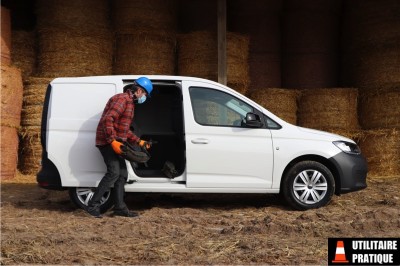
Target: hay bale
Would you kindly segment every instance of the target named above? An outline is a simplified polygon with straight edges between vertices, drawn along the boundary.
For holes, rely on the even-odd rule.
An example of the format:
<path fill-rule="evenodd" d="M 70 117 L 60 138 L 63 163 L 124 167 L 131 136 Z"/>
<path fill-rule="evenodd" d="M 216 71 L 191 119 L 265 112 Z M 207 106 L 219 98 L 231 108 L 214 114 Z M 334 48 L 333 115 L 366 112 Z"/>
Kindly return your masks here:
<path fill-rule="evenodd" d="M 329 88 L 327 89 L 324 88 L 320 89 L 308 89 L 301 92 L 298 108 L 298 123 L 300 126 L 329 131 L 329 130 L 336 129 L 350 131 L 359 129 L 359 126 L 357 114 L 357 110 L 358 90 L 354 88 Z"/>
<path fill-rule="evenodd" d="M 291 89 L 269 88 L 253 90 L 249 91 L 249 97 L 253 100 L 261 105 L 282 119 L 292 124 L 296 125 L 297 121 L 297 99 L 299 95 L 299 91 Z"/>
<path fill-rule="evenodd" d="M 116 40 L 115 62 L 114 63 L 113 70 L 114 74 L 148 74 L 171 75 L 175 75 L 175 52 L 176 42 L 175 37 L 161 32 L 139 31 L 127 31 L 118 33 Z"/>
<path fill-rule="evenodd" d="M 400 129 L 400 83 L 397 88 L 393 88 L 388 90 L 380 90 L 364 93 L 361 94 L 361 98 L 359 106 L 360 123 L 364 129 L 384 129 L 395 128 Z"/>
<path fill-rule="evenodd" d="M 6 8 L 2 6 L 1 7 L 1 64 L 8 65 L 11 63 L 11 22 L 10 11 Z"/>
<path fill-rule="evenodd" d="M 337 74 L 338 56 L 334 53 L 308 53 L 304 54 L 300 53 L 293 54 L 285 53 L 282 59 L 282 86 L 290 88 L 325 88 L 336 87 L 338 84 L 338 72 Z"/>
<path fill-rule="evenodd" d="M 1 114 L 0 116 L 2 125 L 15 128 L 18 128 L 20 124 L 23 92 L 23 89 L 21 73 L 19 69 L 15 67 L 11 66 L 1 65 L 1 92 L 0 96 L 1 106 Z"/>
<path fill-rule="evenodd" d="M 110 28 L 109 20 L 109 4 L 107 0 L 70 0 L 66 1 L 62 0 L 37 0 L 36 4 L 37 26 L 39 29 L 48 28 L 58 28 L 63 30 L 61 31 L 74 31 L 85 32 L 88 34 Z"/>
<path fill-rule="evenodd" d="M 342 60 L 342 70 L 341 75 L 342 83 L 351 85 L 367 89 L 373 89 L 378 87 L 387 86 L 396 83 L 400 83 L 400 77 L 399 73 L 400 65 L 400 59 L 399 55 L 400 47 L 400 42 L 394 45 L 375 46 L 369 48 L 361 49 L 357 52 L 345 53 Z"/>
<path fill-rule="evenodd" d="M 32 75 L 36 70 L 36 54 L 37 50 L 36 41 L 36 33 L 33 31 L 23 31 L 20 30 L 16 31 L 12 31 L 12 48 L 13 46 L 12 53 L 12 60 L 14 65 L 21 69 L 23 79 L 25 79 Z"/>
<path fill-rule="evenodd" d="M 14 178 L 16 173 L 18 157 L 18 138 L 17 129 L 13 127 L 4 126 L 3 123 L 0 127 L 1 133 L 0 151 L 1 153 L 1 166 L 0 170 L 1 174 L 1 180 Z"/>
<path fill-rule="evenodd" d="M 113 51 L 112 36 L 111 32 L 107 30 L 94 32 L 89 35 L 83 32 L 62 30 L 54 28 L 41 28 L 38 35 L 39 39 L 38 68 L 38 75 L 45 77 L 74 76 L 109 75 L 112 71 L 112 55 Z"/>
<path fill-rule="evenodd" d="M 20 150 L 19 151 L 20 155 L 20 159 L 18 163 L 18 169 L 24 174 L 36 174 L 40 170 L 41 164 L 42 148 L 40 140 L 40 126 L 25 126 L 21 128 L 19 133 L 21 140 Z"/>
<path fill-rule="evenodd" d="M 51 82 L 52 78 L 47 78 L 29 77 L 25 82 L 24 87 L 24 91 L 23 106 L 21 116 L 21 125 L 25 127 L 34 126 L 40 126 L 41 124 L 42 113 L 45 96 L 48 84 Z"/>
<path fill-rule="evenodd" d="M 179 44 L 178 53 L 178 74 L 184 76 L 194 76 L 217 81 L 218 77 L 218 57 L 217 42 L 215 33 L 203 31 L 201 32 L 194 32 L 180 35 L 178 43 Z M 248 58 L 248 54 L 249 40 L 247 36 L 229 32 L 227 34 L 227 82 L 229 86 L 243 94 L 248 90 L 249 81 Z"/>
<path fill-rule="evenodd" d="M 117 0 L 112 2 L 112 18 L 114 27 L 118 34 L 120 30 L 124 30 L 128 29 L 141 31 L 145 30 L 169 33 L 176 32 L 177 26 L 177 5 L 176 0 L 134 0 L 136 1 L 128 0 Z"/>
<path fill-rule="evenodd" d="M 400 175 L 400 131 L 396 129 L 388 129 L 384 130 L 369 130 L 364 132 L 364 136 L 360 142 L 360 147 L 368 162 L 369 176 L 396 176 Z"/>

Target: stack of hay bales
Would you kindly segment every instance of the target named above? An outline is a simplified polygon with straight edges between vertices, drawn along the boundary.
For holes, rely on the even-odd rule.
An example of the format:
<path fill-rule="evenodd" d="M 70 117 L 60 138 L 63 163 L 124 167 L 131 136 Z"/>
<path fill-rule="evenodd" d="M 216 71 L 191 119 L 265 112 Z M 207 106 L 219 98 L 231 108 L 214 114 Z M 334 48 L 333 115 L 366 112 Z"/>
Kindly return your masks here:
<path fill-rule="evenodd" d="M 86 1 L 74 0 L 67 1 L 59 0 L 38 0 L 36 4 L 38 39 L 38 70 L 37 74 L 41 77 L 105 75 L 112 73 L 112 41 L 113 37 L 109 21 L 109 8 L 107 0 L 84 0 Z"/>
<path fill-rule="evenodd" d="M 51 81 L 51 78 L 43 78 L 31 77 L 26 80 L 24 85 L 23 102 L 21 117 L 21 128 L 20 132 L 21 140 L 20 152 L 19 169 L 23 174 L 36 174 L 40 169 L 42 150 L 40 139 L 40 135 L 42 112 L 46 90 L 48 85 Z"/>
<path fill-rule="evenodd" d="M 298 1 L 300 0 L 286 0 L 284 10 L 282 37 L 282 83 L 283 87 L 296 88 L 322 88 L 337 87 L 338 83 L 338 75 L 337 70 L 338 62 L 339 30 L 341 1 L 337 0 L 320 1 L 312 0 Z"/>
<path fill-rule="evenodd" d="M 118 0 L 113 1 L 112 11 L 112 17 L 115 33 L 116 31 L 116 48 L 114 57 L 113 74 L 150 74 L 171 75 L 175 74 L 175 55 L 176 39 L 177 17 L 177 8 L 175 0 Z"/>
<path fill-rule="evenodd" d="M 185 76 L 192 76 L 204 78 L 216 81 L 218 80 L 218 48 L 216 32 L 199 31 L 180 35 L 178 43 L 178 74 Z M 243 94 L 247 92 L 249 84 L 248 59 L 249 39 L 248 37 L 237 33 L 227 32 L 227 85 L 230 87 Z"/>
<path fill-rule="evenodd" d="M 298 123 L 300 126 L 337 133 L 348 137 L 353 138 L 355 134 L 359 134 L 360 125 L 359 125 L 357 112 L 358 90 L 354 88 L 321 88 L 317 89 L 306 89 L 301 91 L 301 95 L 299 100 L 298 113 Z"/>
<path fill-rule="evenodd" d="M 400 174 L 400 132 L 400 77 L 399 73 L 400 65 L 399 53 L 400 49 L 400 2 L 395 0 L 374 1 L 370 0 L 354 0 L 345 2 L 344 8 L 343 31 L 343 39 L 341 45 L 343 55 L 341 77 L 342 83 L 359 87 L 360 96 L 359 109 L 360 122 L 364 132 L 364 136 L 360 142 L 361 149 L 366 156 L 369 164 L 369 176 L 388 176 Z"/>
<path fill-rule="evenodd" d="M 1 108 L 1 115 L 0 119 L 1 123 L 1 140 L 0 144 L 1 160 L 1 179 L 12 179 L 15 175 L 17 167 L 18 155 L 18 131 L 20 123 L 21 115 L 22 98 L 23 88 L 21 72 L 18 68 L 7 64 L 2 59 L 1 66 L 1 92 L 0 96 Z"/>
<path fill-rule="evenodd" d="M 250 39 L 249 54 L 249 72 L 251 84 L 251 89 L 266 88 L 277 88 L 281 87 L 281 49 L 280 14 L 282 6 L 282 0 L 254 0 L 250 2 L 242 0 L 227 1 L 228 9 L 228 29 L 234 32 L 248 35 Z"/>
<path fill-rule="evenodd" d="M 261 105 L 285 121 L 295 125 L 297 124 L 297 101 L 299 94 L 298 90 L 278 88 L 264 88 L 266 89 L 249 90 L 249 97 L 253 100 Z"/>

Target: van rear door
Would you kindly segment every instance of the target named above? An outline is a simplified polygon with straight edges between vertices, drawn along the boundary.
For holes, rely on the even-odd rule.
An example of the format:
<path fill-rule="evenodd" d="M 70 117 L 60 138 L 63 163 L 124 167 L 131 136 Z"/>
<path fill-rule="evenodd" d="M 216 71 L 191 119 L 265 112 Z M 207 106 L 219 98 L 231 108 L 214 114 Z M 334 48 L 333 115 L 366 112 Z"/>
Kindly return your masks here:
<path fill-rule="evenodd" d="M 186 143 L 187 155 L 187 186 L 198 188 L 236 188 L 263 189 L 272 188 L 273 158 L 272 142 L 270 130 L 265 127 L 261 128 L 251 128 L 243 126 L 242 121 L 248 112 L 258 112 L 252 106 L 223 88 L 210 83 L 205 85 L 203 82 L 183 81 L 184 90 Z"/>

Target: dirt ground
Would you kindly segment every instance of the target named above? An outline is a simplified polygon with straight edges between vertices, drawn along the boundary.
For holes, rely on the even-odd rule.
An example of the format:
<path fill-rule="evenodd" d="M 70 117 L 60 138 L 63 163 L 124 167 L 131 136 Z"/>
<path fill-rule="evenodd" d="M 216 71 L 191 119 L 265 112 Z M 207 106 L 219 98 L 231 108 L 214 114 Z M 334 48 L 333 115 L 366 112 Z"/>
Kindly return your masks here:
<path fill-rule="evenodd" d="M 328 237 L 400 237 L 400 177 L 368 179 L 368 189 L 335 197 L 329 205 L 320 209 L 302 212 L 290 210 L 279 196 L 253 195 L 202 195 L 127 194 L 126 200 L 130 208 L 140 213 L 140 218 L 111 217 L 108 212 L 102 220 L 87 216 L 82 210 L 76 209 L 69 199 L 67 191 L 49 191 L 38 188 L 34 182 L 35 177 L 19 175 L 14 181 L 1 181 L 1 264 L 7 265 L 14 264 L 280 264 L 312 264 L 327 265 Z"/>

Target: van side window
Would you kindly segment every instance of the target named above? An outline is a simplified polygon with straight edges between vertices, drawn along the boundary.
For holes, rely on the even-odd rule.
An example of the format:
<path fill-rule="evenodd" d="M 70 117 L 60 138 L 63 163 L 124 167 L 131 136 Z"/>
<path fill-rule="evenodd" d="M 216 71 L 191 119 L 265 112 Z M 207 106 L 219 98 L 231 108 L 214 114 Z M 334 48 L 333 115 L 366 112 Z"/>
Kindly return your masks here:
<path fill-rule="evenodd" d="M 241 127 L 241 122 L 248 112 L 253 112 L 253 109 L 250 105 L 227 93 L 212 89 L 196 87 L 190 87 L 190 95 L 195 121 L 201 125 L 214 126 L 218 126 Z"/>

